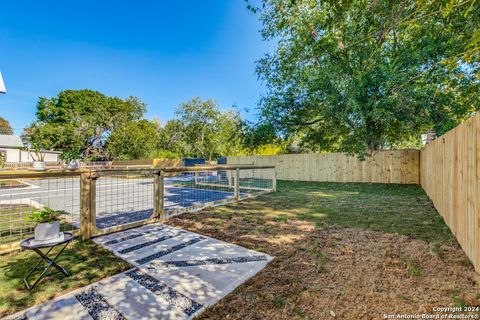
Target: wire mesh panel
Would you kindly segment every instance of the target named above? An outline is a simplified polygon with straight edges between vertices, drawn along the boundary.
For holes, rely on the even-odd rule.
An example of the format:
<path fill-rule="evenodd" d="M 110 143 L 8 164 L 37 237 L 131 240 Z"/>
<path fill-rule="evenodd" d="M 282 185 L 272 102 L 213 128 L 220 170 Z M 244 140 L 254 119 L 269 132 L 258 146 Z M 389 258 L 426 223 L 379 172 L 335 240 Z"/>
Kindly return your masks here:
<path fill-rule="evenodd" d="M 61 219 L 61 231 L 71 231 L 79 228 L 80 195 L 80 185 L 78 176 L 43 177 L 40 173 L 36 178 L 28 178 L 0 179 L 0 252 L 9 251 L 21 240 L 30 237 L 34 235 L 35 222 L 26 219 L 34 210 L 41 210 L 47 207 L 59 211 Z"/>
<path fill-rule="evenodd" d="M 274 190 L 274 177 L 275 173 L 274 169 L 270 168 L 250 168 L 246 169 L 240 168 L 239 171 L 239 188 L 240 198 L 243 198 L 260 194 Z"/>
<path fill-rule="evenodd" d="M 234 190 L 234 178 L 232 170 L 205 170 L 201 171 L 188 171 L 166 174 L 164 181 L 164 209 L 168 217 L 169 216 L 189 211 L 195 211 L 199 209 L 224 203 L 234 200 L 235 193 Z"/>
<path fill-rule="evenodd" d="M 153 214 L 153 174 L 149 172 L 126 171 L 108 172 L 99 172 L 99 177 L 96 182 L 96 226 L 102 229 L 147 219 Z"/>

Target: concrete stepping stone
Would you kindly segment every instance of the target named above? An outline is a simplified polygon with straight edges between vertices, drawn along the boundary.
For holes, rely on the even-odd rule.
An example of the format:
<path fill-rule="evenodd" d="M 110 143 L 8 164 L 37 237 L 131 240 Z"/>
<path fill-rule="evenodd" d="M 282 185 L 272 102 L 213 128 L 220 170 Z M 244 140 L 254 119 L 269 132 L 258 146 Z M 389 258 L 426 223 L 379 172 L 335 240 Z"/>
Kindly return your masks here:
<path fill-rule="evenodd" d="M 27 311 L 25 315 L 28 320 L 93 320 L 93 319 L 88 312 L 76 298 L 72 295 L 66 295 L 61 297 L 32 308 Z"/>
<path fill-rule="evenodd" d="M 238 259 L 234 262 L 228 262 L 224 261 L 217 263 L 219 261 L 209 261 L 201 260 L 203 263 L 197 265 L 187 266 L 181 264 L 178 266 L 160 261 L 154 261 L 144 266 L 138 268 L 153 277 L 161 280 L 170 287 L 197 302 L 205 306 L 209 306 L 213 304 L 230 293 L 238 286 L 264 268 L 268 262 L 266 257 L 260 256 L 262 258 L 257 261 L 248 261 L 248 259 Z M 189 260 L 190 264 L 195 260 Z"/>
<path fill-rule="evenodd" d="M 172 246 L 148 255 L 142 258 L 136 259 L 134 263 L 136 265 L 141 265 L 149 262 L 155 260 L 159 259 L 174 252 L 181 250 L 193 244 L 201 241 L 205 239 L 204 237 L 197 235 L 188 235 L 192 237 L 189 239 L 184 239 L 187 241 L 178 242 L 176 243 Z"/>
<path fill-rule="evenodd" d="M 216 258 L 241 257 L 263 255 L 258 252 L 244 248 L 243 247 L 228 243 L 215 239 L 206 237 L 204 241 L 193 244 L 180 251 L 173 252 L 168 255 L 163 257 L 162 260 L 166 261 L 171 260 L 203 259 Z"/>
<path fill-rule="evenodd" d="M 95 286 L 95 289 L 113 309 L 118 310 L 124 318 L 129 319 L 141 320 L 154 319 L 185 319 L 189 316 L 184 313 L 182 309 L 166 300 L 160 294 L 159 296 L 124 273 L 111 277 L 102 281 Z"/>
<path fill-rule="evenodd" d="M 115 245 L 116 250 L 107 245 L 105 247 L 121 258 L 136 266 L 150 261 L 156 259 L 184 248 L 190 245 L 205 239 L 205 238 L 193 233 L 176 231 L 176 233 L 168 231 L 164 233 L 160 233 L 155 237 L 145 237 L 143 242 L 137 240 L 130 242 L 124 242 L 121 246 Z"/>
<path fill-rule="evenodd" d="M 95 238 L 94 241 L 99 244 L 105 245 L 109 245 L 125 241 L 148 234 L 154 234 L 158 232 L 165 230 L 165 225 L 161 224 L 150 224 L 143 226 L 126 230 L 102 236 Z"/>
<path fill-rule="evenodd" d="M 121 251 L 138 245 L 142 245 L 146 246 L 150 244 L 147 243 L 153 244 L 166 240 L 186 233 L 179 230 L 163 230 L 141 235 L 134 234 L 130 236 L 134 238 L 131 238 L 126 241 L 120 241 L 116 243 L 111 242 L 107 242 L 104 246 L 113 251 L 117 252 L 121 252 Z"/>
<path fill-rule="evenodd" d="M 192 316 L 203 307 L 202 305 L 184 295 L 170 287 L 161 281 L 154 278 L 138 269 L 133 269 L 125 274 L 130 277 L 149 290 L 169 303 L 173 306 L 179 309 L 188 316 Z"/>

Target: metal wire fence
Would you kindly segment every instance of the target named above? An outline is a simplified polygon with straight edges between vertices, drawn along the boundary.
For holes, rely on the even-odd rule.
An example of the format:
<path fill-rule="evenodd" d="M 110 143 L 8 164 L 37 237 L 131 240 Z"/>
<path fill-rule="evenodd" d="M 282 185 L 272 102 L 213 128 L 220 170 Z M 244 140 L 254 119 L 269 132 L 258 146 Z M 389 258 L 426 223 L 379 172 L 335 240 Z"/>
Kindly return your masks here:
<path fill-rule="evenodd" d="M 239 191 L 241 195 L 240 198 L 244 197 L 253 196 L 266 192 L 270 191 L 276 188 L 275 184 L 275 180 L 273 177 L 275 173 L 274 169 L 270 168 L 248 168 L 244 169 L 239 169 Z"/>
<path fill-rule="evenodd" d="M 169 177 L 165 178 L 164 189 L 164 209 L 167 216 L 171 216 L 185 212 L 197 211 L 206 207 L 210 207 L 236 201 L 263 193 L 272 191 L 274 187 L 274 171 L 270 168 L 258 168 L 254 169 L 244 168 L 233 169 L 205 170 L 207 169 L 191 171 L 190 170 L 175 172 Z"/>
<path fill-rule="evenodd" d="M 153 209 L 153 176 L 152 171 L 138 172 L 131 172 L 127 171 L 98 171 L 99 177 L 96 182 L 96 226 L 101 229 L 147 219 L 152 215 Z"/>
<path fill-rule="evenodd" d="M 218 204 L 234 200 L 234 190 L 233 181 L 228 179 L 229 176 L 225 170 L 206 170 L 202 171 L 188 171 L 173 173 L 168 177 L 165 178 L 164 189 L 164 209 L 167 216 L 170 216 L 189 211 L 197 211 L 205 207 L 218 205 Z"/>
<path fill-rule="evenodd" d="M 80 199 L 79 186 L 79 176 L 71 176 L 65 177 L 59 176 L 57 177 L 8 179 L 0 178 L 0 252 L 12 250 L 13 246 L 23 239 L 33 236 L 34 232 L 35 223 L 27 218 L 33 211 L 42 209 L 46 207 L 57 210 L 61 213 L 61 231 L 71 231 L 79 228 Z"/>
<path fill-rule="evenodd" d="M 186 167 L 118 169 L 81 169 L 73 171 L 60 170 L 43 172 L 1 172 L 0 177 L 0 252 L 9 251 L 18 246 L 20 240 L 33 236 L 35 223 L 26 219 L 32 211 L 47 207 L 61 212 L 61 224 L 64 231 L 78 231 L 84 239 L 99 234 L 115 231 L 124 226 L 127 227 L 133 223 L 146 222 L 155 218 L 167 218 L 185 212 L 190 212 L 239 200 L 275 190 L 275 172 L 273 167 L 247 167 L 212 166 L 208 167 Z"/>

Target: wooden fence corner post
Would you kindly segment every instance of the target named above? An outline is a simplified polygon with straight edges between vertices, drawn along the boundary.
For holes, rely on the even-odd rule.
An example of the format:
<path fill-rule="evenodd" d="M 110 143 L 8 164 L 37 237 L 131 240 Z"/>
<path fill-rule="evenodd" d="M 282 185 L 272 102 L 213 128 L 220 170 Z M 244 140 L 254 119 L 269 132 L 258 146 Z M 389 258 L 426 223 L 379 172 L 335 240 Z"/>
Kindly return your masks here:
<path fill-rule="evenodd" d="M 153 183 L 153 212 L 151 218 L 161 219 L 165 219 L 164 204 L 164 174 L 163 170 L 159 170 L 154 172 Z"/>

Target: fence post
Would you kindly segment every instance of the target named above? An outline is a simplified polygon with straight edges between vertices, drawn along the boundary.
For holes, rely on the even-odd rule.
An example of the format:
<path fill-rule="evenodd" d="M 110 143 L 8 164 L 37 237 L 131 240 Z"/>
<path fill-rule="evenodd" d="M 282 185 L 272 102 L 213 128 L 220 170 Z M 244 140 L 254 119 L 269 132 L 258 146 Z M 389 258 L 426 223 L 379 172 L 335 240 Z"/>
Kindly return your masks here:
<path fill-rule="evenodd" d="M 164 172 L 161 170 L 159 170 L 154 172 L 154 181 L 153 186 L 154 186 L 153 190 L 154 194 L 153 201 L 154 201 L 153 208 L 153 213 L 151 217 L 152 218 L 158 218 L 162 219 L 165 218 L 164 209 Z"/>
<path fill-rule="evenodd" d="M 95 230 L 96 224 L 96 182 L 97 176 L 91 172 L 81 173 L 80 178 L 80 235 L 82 240 L 86 240 L 90 239 L 93 234 Z"/>
<path fill-rule="evenodd" d="M 240 170 L 237 166 L 236 170 L 234 182 L 234 196 L 235 200 L 239 200 L 240 198 Z"/>
<path fill-rule="evenodd" d="M 227 170 L 226 173 L 227 173 L 228 185 L 228 186 L 232 188 L 233 186 L 234 188 L 234 184 L 232 170 Z"/>
<path fill-rule="evenodd" d="M 95 234 L 96 228 L 96 182 L 98 178 L 97 174 L 93 171 L 90 176 L 90 223 L 89 227 L 90 231 L 90 237 Z"/>
<path fill-rule="evenodd" d="M 272 191 L 277 191 L 277 184 L 276 171 L 275 167 L 271 170 L 273 170 L 272 181 Z"/>

